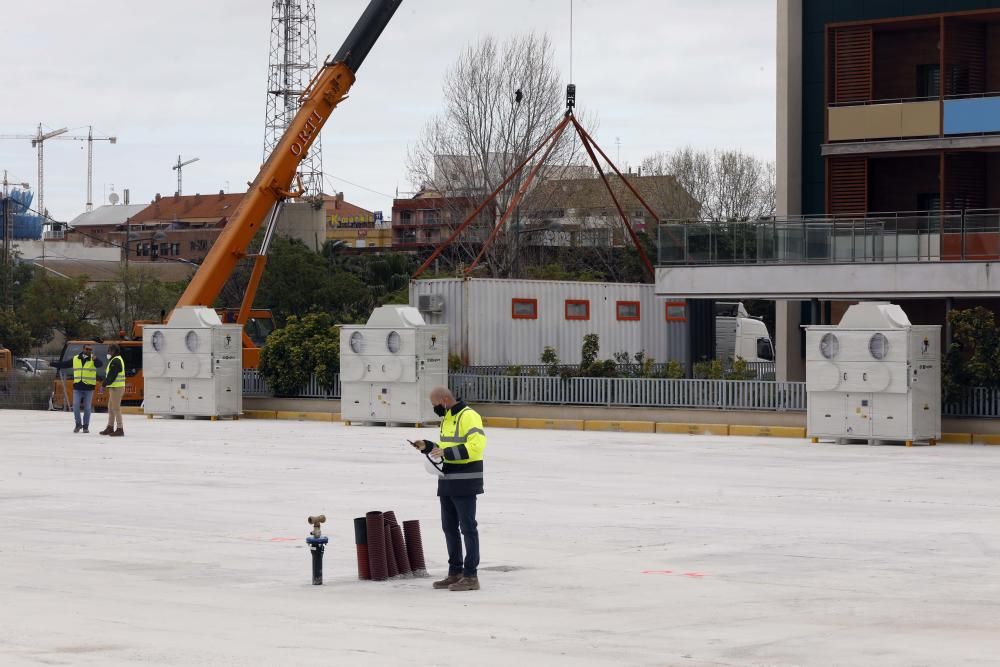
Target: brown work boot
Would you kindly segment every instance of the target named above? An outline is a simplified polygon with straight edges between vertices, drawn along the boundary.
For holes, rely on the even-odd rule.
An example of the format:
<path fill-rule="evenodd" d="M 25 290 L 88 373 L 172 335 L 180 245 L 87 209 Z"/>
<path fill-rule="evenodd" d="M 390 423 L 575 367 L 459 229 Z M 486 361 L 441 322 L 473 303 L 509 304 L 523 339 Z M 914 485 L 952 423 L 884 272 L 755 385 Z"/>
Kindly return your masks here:
<path fill-rule="evenodd" d="M 124 436 L 124 433 L 123 428 L 118 428 L 109 434 L 113 437 L 120 437 Z"/>
<path fill-rule="evenodd" d="M 478 577 L 463 577 L 457 582 L 452 584 L 447 588 L 451 591 L 467 591 L 480 590 L 480 586 L 478 581 Z"/>
<path fill-rule="evenodd" d="M 451 585 L 458 583 L 462 579 L 462 575 L 449 575 L 444 579 L 437 581 L 433 583 L 433 589 L 449 589 Z"/>
<path fill-rule="evenodd" d="M 103 430 L 98 433 L 101 435 L 110 435 L 114 432 L 113 426 L 109 425 Z"/>

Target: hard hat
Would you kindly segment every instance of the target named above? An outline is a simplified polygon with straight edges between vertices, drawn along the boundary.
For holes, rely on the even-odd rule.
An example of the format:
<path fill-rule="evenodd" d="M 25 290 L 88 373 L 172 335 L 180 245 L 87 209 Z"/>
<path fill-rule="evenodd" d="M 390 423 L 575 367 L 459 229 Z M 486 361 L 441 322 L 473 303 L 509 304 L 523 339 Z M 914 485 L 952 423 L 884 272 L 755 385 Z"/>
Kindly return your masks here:
<path fill-rule="evenodd" d="M 429 454 L 425 454 L 425 468 L 429 474 L 439 477 L 443 477 L 444 475 L 441 465 L 442 461 L 439 457 L 431 457 Z"/>

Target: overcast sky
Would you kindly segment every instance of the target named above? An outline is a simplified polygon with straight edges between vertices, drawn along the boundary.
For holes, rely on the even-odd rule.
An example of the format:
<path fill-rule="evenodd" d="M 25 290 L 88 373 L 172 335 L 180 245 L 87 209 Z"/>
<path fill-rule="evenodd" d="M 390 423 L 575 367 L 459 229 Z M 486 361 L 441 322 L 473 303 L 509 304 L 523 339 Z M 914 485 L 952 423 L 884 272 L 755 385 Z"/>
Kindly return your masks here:
<path fill-rule="evenodd" d="M 201 159 L 184 170 L 184 193 L 243 190 L 259 169 L 263 140 L 271 0 L 174 0 L 154 3 L 117 0 L 46 0 L 4 4 L 4 32 L 5 73 L 0 109 L 0 134 L 33 134 L 40 121 L 49 129 L 65 127 L 85 136 L 87 124 L 103 135 L 118 135 L 119 144 L 95 143 L 94 204 L 101 205 L 109 192 L 130 188 L 132 203 L 148 202 L 156 193 L 173 194 L 177 175 L 170 168 L 179 155 Z M 648 154 L 687 145 L 705 148 L 739 148 L 773 160 L 775 127 L 775 0 L 574 0 L 574 74 L 580 109 L 598 115 L 596 139 L 613 158 L 620 150 L 621 163 L 637 164 Z M 550 33 L 565 77 L 569 75 L 569 0 L 406 0 L 364 64 L 349 98 L 335 112 L 322 132 L 327 191 L 341 190 L 348 201 L 389 214 L 393 193 L 413 190 L 405 170 L 406 151 L 428 119 L 440 110 L 441 78 L 465 45 L 490 32 L 500 37 L 531 30 Z M 45 149 L 45 205 L 57 220 L 69 220 L 83 211 L 86 198 L 86 142 L 52 140 Z M 336 52 L 368 0 L 316 0 L 320 55 Z M 8 169 L 12 180 L 36 183 L 36 154 L 29 141 L 0 140 L 0 169 Z"/>

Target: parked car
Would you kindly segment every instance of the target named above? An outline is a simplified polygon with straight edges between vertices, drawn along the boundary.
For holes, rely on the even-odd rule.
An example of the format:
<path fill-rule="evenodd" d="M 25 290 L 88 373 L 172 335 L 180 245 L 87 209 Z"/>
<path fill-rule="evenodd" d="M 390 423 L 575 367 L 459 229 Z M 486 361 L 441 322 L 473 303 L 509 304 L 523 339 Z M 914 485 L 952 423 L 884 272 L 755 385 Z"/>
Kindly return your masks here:
<path fill-rule="evenodd" d="M 14 369 L 20 375 L 25 377 L 46 376 L 54 376 L 56 372 L 55 368 L 46 360 L 38 358 L 17 358 L 14 363 Z"/>

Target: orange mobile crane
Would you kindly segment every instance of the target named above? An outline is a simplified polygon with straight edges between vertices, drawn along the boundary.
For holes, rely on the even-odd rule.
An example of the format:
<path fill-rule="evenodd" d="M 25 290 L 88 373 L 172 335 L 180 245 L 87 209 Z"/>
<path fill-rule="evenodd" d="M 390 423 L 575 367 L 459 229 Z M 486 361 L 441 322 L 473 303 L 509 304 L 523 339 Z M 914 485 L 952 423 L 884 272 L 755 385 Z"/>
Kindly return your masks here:
<path fill-rule="evenodd" d="M 335 56 L 327 59 L 302 93 L 300 107 L 204 260 L 175 306 L 204 306 L 211 307 L 240 261 L 247 256 L 248 248 L 261 227 L 265 225 L 263 241 L 254 259 L 251 275 L 240 308 L 224 320 L 244 325 L 243 340 L 243 368 L 257 368 L 262 340 L 255 340 L 247 333 L 247 323 L 269 318 L 269 313 L 251 309 L 265 267 L 267 251 L 283 204 L 287 199 L 299 197 L 304 193 L 291 189 L 299 165 L 333 111 L 346 96 L 354 82 L 356 73 L 403 0 L 372 0 Z M 142 378 L 141 341 L 120 341 L 126 368 L 125 401 L 134 403 L 142 400 Z M 71 378 L 57 380 L 54 402 L 58 406 L 71 395 Z M 80 351 L 84 341 L 71 341 L 64 346 L 62 358 L 67 361 Z M 106 405 L 106 392 L 97 391 L 94 396 L 94 407 Z M 106 344 L 94 344 L 94 353 L 102 358 Z M 137 323 L 134 338 L 141 336 L 141 323 Z"/>

